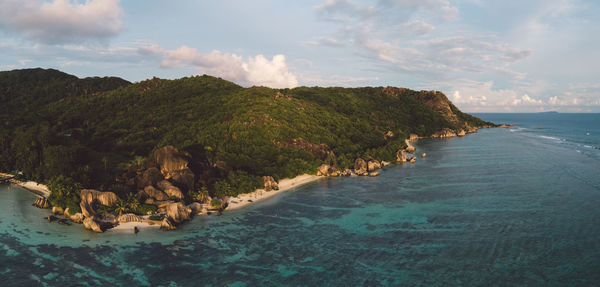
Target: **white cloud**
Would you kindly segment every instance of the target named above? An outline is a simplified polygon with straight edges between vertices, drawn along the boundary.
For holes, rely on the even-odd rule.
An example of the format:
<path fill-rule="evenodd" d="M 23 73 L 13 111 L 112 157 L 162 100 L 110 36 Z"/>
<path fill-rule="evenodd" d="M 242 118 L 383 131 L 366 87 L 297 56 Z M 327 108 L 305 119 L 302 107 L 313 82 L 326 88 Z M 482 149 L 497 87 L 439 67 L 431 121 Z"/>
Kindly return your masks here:
<path fill-rule="evenodd" d="M 105 39 L 116 35 L 122 30 L 122 10 L 119 4 L 119 0 L 87 0 L 82 3 L 77 1 L 63 0 L 55 0 L 50 2 L 30 0 L 4 0 L 0 5 L 0 29 L 12 31 L 31 39 L 49 44 L 81 42 L 92 39 Z"/>
<path fill-rule="evenodd" d="M 183 46 L 176 50 L 166 52 L 166 55 L 162 62 L 161 66 L 166 68 L 186 66 L 196 67 L 200 72 L 215 76 L 218 76 L 245 86 L 256 85 L 260 85 L 275 88 L 289 88 L 298 86 L 298 82 L 296 77 L 293 73 L 289 72 L 284 55 L 276 55 L 270 60 L 261 55 L 250 57 L 246 60 L 236 54 L 224 53 L 216 50 L 206 54 L 200 53 L 194 48 Z"/>
<path fill-rule="evenodd" d="M 538 99 L 531 98 L 529 95 L 526 94 L 522 96 L 523 97 L 513 99 L 511 103 L 511 104 L 515 106 L 520 105 L 541 105 L 542 103 L 542 101 Z"/>

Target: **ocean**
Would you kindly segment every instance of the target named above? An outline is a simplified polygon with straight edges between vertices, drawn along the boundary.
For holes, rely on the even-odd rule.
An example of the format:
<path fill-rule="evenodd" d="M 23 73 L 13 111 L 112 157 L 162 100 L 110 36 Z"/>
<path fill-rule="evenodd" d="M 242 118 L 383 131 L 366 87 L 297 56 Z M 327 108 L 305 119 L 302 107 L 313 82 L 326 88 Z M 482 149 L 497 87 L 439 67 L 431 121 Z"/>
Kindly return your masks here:
<path fill-rule="evenodd" d="M 420 140 L 414 143 L 418 154 L 427 153 L 426 159 L 419 157 L 414 164 L 392 165 L 385 168 L 379 177 L 325 178 L 242 209 L 226 212 L 221 216 L 197 217 L 176 231 L 144 230 L 137 234 L 114 233 L 98 234 L 86 231 L 80 226 L 64 226 L 43 220 L 48 212 L 30 206 L 36 196 L 17 187 L 0 185 L 0 277 L 2 286 L 353 286 L 597 286 L 600 281 L 600 114 L 542 114 L 475 114 L 485 120 L 516 125 L 510 128 L 484 129 L 461 138 Z"/>

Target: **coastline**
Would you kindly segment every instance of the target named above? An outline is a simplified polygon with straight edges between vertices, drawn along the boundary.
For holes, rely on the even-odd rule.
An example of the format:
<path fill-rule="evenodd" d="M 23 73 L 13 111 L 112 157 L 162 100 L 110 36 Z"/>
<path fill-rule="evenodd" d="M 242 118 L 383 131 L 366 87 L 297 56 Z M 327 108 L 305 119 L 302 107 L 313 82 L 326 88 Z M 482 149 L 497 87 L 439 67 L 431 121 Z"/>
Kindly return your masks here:
<path fill-rule="evenodd" d="M 253 203 L 269 198 L 273 196 L 308 183 L 313 182 L 321 178 L 327 178 L 322 176 L 305 174 L 289 179 L 282 179 L 278 184 L 279 190 L 266 191 L 263 189 L 258 189 L 251 193 L 241 194 L 236 197 L 232 197 L 228 199 L 228 206 L 225 210 L 233 210 L 242 208 L 252 204 Z"/>
<path fill-rule="evenodd" d="M 5 173 L 0 173 L 0 178 L 4 180 L 10 184 L 22 187 L 35 194 L 44 198 L 48 198 L 51 192 L 47 186 L 33 181 L 21 181 L 14 179 L 13 175 Z"/>

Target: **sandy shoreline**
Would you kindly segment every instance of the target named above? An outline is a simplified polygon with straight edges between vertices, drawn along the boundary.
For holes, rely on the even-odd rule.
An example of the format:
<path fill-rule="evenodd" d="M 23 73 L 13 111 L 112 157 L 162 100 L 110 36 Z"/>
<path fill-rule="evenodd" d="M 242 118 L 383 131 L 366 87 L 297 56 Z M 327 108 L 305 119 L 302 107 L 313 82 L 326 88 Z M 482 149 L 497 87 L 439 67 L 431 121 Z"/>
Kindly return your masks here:
<path fill-rule="evenodd" d="M 237 197 L 233 197 L 229 199 L 228 206 L 226 210 L 232 210 L 241 208 L 247 206 L 251 204 L 265 199 L 286 191 L 300 186 L 317 180 L 326 177 L 318 176 L 314 175 L 304 174 L 291 179 L 281 179 L 278 185 L 279 189 L 266 192 L 262 189 L 254 190 L 256 191 L 250 193 L 238 195 Z"/>
<path fill-rule="evenodd" d="M 19 186 L 24 188 L 38 195 L 48 198 L 50 194 L 50 191 L 47 186 L 33 181 L 29 181 L 25 182 L 12 179 L 12 180 L 9 181 L 11 184 Z"/>
<path fill-rule="evenodd" d="M 155 221 L 144 220 L 141 222 L 134 222 L 118 223 L 120 224 L 106 231 L 109 232 L 116 232 L 131 233 L 135 233 L 134 230 L 135 227 L 138 227 L 140 231 L 143 231 L 143 229 L 150 228 L 160 228 L 160 223 L 155 222 Z"/>

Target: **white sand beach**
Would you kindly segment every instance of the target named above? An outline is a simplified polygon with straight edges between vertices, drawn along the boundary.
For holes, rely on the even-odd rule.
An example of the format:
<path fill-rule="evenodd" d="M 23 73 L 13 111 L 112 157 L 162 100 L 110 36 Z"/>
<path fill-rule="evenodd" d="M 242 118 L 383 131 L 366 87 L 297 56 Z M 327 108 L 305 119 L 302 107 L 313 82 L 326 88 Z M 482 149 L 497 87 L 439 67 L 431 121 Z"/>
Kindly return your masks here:
<path fill-rule="evenodd" d="M 15 185 L 20 186 L 46 198 L 50 195 L 50 191 L 47 186 L 33 181 L 27 181 L 25 182 L 16 180 L 12 179 L 14 180 L 10 180 L 10 183 Z"/>
<path fill-rule="evenodd" d="M 137 227 L 142 231 L 147 228 L 160 228 L 160 222 L 148 220 L 144 220 L 141 222 L 133 222 L 121 223 L 113 228 L 107 230 L 106 232 L 115 232 L 130 233 L 134 233 L 134 227 Z"/>
<path fill-rule="evenodd" d="M 253 192 L 245 194 L 238 195 L 237 197 L 233 197 L 229 199 L 229 203 L 227 209 L 228 210 L 238 209 L 249 205 L 255 202 L 260 201 L 296 187 L 315 181 L 321 178 L 325 178 L 327 177 L 318 176 L 314 175 L 304 174 L 291 179 L 283 179 L 278 183 L 279 189 L 277 190 L 268 191 L 268 192 L 263 189 L 258 189 Z"/>

